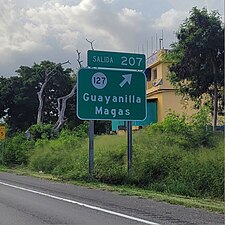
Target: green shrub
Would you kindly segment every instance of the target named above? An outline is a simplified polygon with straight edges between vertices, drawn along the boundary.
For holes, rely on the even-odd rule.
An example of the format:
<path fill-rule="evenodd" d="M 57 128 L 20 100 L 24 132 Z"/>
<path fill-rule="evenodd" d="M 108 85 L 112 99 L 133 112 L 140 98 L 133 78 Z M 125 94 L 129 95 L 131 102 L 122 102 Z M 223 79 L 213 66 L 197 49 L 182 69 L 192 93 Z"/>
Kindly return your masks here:
<path fill-rule="evenodd" d="M 55 175 L 59 176 L 65 179 L 76 179 L 74 180 L 86 179 L 89 177 L 88 172 L 88 140 L 85 138 L 86 134 L 82 132 L 73 132 L 68 135 L 64 136 L 65 134 L 61 135 L 59 140 L 61 144 L 61 148 L 65 149 L 62 159 L 53 170 L 52 174 Z M 82 138 L 80 137 L 78 136 L 82 136 Z"/>
<path fill-rule="evenodd" d="M 81 157 L 80 150 L 83 144 L 84 139 L 77 137 L 75 132 L 68 131 L 64 130 L 60 135 L 58 139 L 48 140 L 39 140 L 36 142 L 34 152 L 30 159 L 29 167 L 36 171 L 41 171 L 45 173 L 51 173 L 55 175 L 62 176 L 68 176 L 67 173 L 69 173 L 73 170 L 78 158 Z"/>
<path fill-rule="evenodd" d="M 202 146 L 208 146 L 213 147 L 213 142 L 211 138 L 212 132 L 206 129 L 206 127 L 203 122 L 205 115 L 205 111 L 201 112 L 201 111 L 191 118 L 187 118 L 183 115 L 178 115 L 174 113 L 169 113 L 163 122 L 151 125 L 146 128 L 149 136 L 155 135 L 161 135 L 161 141 L 159 142 L 169 145 L 173 144 L 177 145 L 182 148 L 189 150 L 193 149 L 197 149 Z M 187 122 L 188 119 L 192 121 Z"/>
<path fill-rule="evenodd" d="M 39 139 L 51 139 L 57 137 L 57 133 L 53 130 L 52 124 L 36 124 L 32 125 L 29 129 L 30 135 L 31 133 L 31 138 L 35 140 L 35 141 Z"/>
<path fill-rule="evenodd" d="M 115 148 L 110 150 L 106 148 L 104 148 L 98 149 L 99 153 L 95 159 L 95 178 L 99 180 L 100 181 L 108 183 L 119 184 L 124 183 L 126 180 L 127 170 L 126 172 L 127 167 L 126 158 L 126 146 L 122 146 L 116 147 L 115 145 Z"/>
<path fill-rule="evenodd" d="M 171 174 L 170 180 L 174 180 L 174 184 L 181 185 L 184 187 L 183 190 L 177 190 L 178 194 L 183 194 L 191 196 L 204 197 L 216 197 L 222 199 L 224 196 L 224 144 L 221 140 L 218 147 L 210 149 L 203 148 L 198 151 L 189 154 L 182 160 L 181 165 L 178 172 Z M 169 184 L 168 189 L 169 190 L 174 192 L 173 187 L 172 189 Z"/>
<path fill-rule="evenodd" d="M 30 161 L 30 166 L 37 171 L 41 171 L 47 173 L 51 173 L 61 159 L 60 158 L 60 152 L 56 149 L 52 148 L 47 145 L 46 146 L 45 148 L 40 148 L 36 149 L 36 154 L 33 155 Z M 62 154 L 61 155 L 62 157 Z"/>
<path fill-rule="evenodd" d="M 5 147 L 4 162 L 8 165 L 19 165 L 24 164 L 25 166 L 28 162 L 29 155 L 31 154 L 35 143 L 31 140 L 27 140 L 24 133 L 16 133 L 13 137 L 6 139 L 5 143 Z"/>
<path fill-rule="evenodd" d="M 180 159 L 183 157 L 184 152 L 180 150 L 179 146 L 171 142 L 168 146 L 168 143 L 164 140 L 162 132 L 157 131 L 156 133 L 149 135 L 149 128 L 143 130 L 138 134 L 134 135 L 133 160 L 133 169 L 132 178 L 136 185 L 141 186 L 148 186 L 163 181 L 169 175 L 172 170 L 176 170 L 179 166 Z"/>
<path fill-rule="evenodd" d="M 127 169 L 126 144 L 126 137 L 124 136 L 114 136 L 105 135 L 101 136 L 97 136 L 95 139 L 95 165 L 94 176 L 97 180 L 108 183 L 119 184 L 126 182 Z"/>
<path fill-rule="evenodd" d="M 74 131 L 77 137 L 84 138 L 88 136 L 89 128 L 89 123 L 86 121 L 84 122 L 78 126 L 74 128 Z"/>
<path fill-rule="evenodd" d="M 201 147 L 195 148 L 195 152 L 188 149 L 181 148 L 179 142 L 173 142 L 169 143 L 165 141 L 164 133 L 154 128 L 156 132 L 149 135 L 150 127 L 143 130 L 139 134 L 135 135 L 134 144 L 134 151 L 133 176 L 131 182 L 139 186 L 147 186 L 152 189 L 158 191 L 167 192 L 189 196 L 200 197 L 210 197 L 222 199 L 224 198 L 224 138 L 222 134 L 212 134 L 210 138 L 213 142 L 207 147 Z"/>

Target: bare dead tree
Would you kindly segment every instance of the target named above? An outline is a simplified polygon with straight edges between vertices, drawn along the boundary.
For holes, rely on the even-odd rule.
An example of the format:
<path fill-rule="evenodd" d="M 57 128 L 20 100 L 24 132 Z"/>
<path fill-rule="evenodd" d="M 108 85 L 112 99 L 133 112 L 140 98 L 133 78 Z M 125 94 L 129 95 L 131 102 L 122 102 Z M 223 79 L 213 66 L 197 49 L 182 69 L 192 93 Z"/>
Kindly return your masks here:
<path fill-rule="evenodd" d="M 78 50 L 76 50 L 77 54 L 77 61 L 79 65 L 79 69 L 80 68 L 82 67 L 82 62 L 84 61 L 82 61 L 80 56 L 81 54 L 82 53 L 78 51 Z"/>
<path fill-rule="evenodd" d="M 55 125 L 54 126 L 54 130 L 58 132 L 62 127 L 66 121 L 65 115 L 66 107 L 67 100 L 75 95 L 77 88 L 77 83 L 75 83 L 71 91 L 68 95 L 58 98 L 57 101 L 58 106 L 57 107 L 58 115 L 58 119 Z M 77 61 L 80 69 L 82 67 L 82 63 L 83 61 L 81 59 L 81 52 L 78 50 L 76 50 L 77 56 Z M 93 43 L 96 40 L 93 40 L 91 41 L 86 38 L 86 41 L 91 44 L 91 49 L 94 50 Z"/>
<path fill-rule="evenodd" d="M 68 95 L 61 97 L 60 96 L 57 100 L 58 105 L 57 109 L 58 113 L 58 119 L 55 125 L 54 124 L 54 129 L 55 131 L 59 131 L 62 127 L 63 125 L 66 121 L 65 116 L 66 104 L 68 99 L 74 96 L 75 93 L 77 88 L 77 85 L 76 82 L 72 89 L 70 93 Z"/>
<path fill-rule="evenodd" d="M 65 114 L 67 100 L 75 95 L 77 88 L 77 84 L 75 80 L 75 83 L 71 91 L 68 95 L 61 97 L 57 99 L 58 106 L 57 107 L 58 115 L 58 119 L 55 125 L 54 126 L 54 130 L 58 132 L 62 127 L 66 121 Z M 83 60 L 82 62 L 80 55 L 82 53 L 80 52 L 77 50 L 76 49 L 77 55 L 77 61 L 81 69 Z"/>
<path fill-rule="evenodd" d="M 90 43 L 92 51 L 93 49 L 94 51 L 93 42 L 96 40 L 93 40 L 91 41 L 86 38 L 86 40 L 89 44 Z"/>
<path fill-rule="evenodd" d="M 44 104 L 43 99 L 43 93 L 46 86 L 49 81 L 55 74 L 57 67 L 64 64 L 70 63 L 69 60 L 67 61 L 62 63 L 58 63 L 52 70 L 48 71 L 48 69 L 45 70 L 45 77 L 44 82 L 41 86 L 40 91 L 37 92 L 39 103 L 38 111 L 37 116 L 37 124 L 43 123 L 42 122 L 43 108 Z"/>

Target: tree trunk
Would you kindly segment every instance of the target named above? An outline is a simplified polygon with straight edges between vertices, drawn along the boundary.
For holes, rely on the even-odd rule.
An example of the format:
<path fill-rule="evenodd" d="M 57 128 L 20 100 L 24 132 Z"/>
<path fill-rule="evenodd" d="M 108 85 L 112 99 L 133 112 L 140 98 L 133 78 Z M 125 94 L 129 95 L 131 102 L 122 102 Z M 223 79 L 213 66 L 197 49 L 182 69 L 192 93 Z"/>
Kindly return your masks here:
<path fill-rule="evenodd" d="M 45 78 L 45 82 L 43 83 L 39 92 L 37 92 L 39 103 L 38 111 L 37 116 L 37 124 L 41 124 L 42 123 L 43 107 L 43 92 L 46 85 L 49 79 L 46 77 Z"/>
<path fill-rule="evenodd" d="M 43 105 L 43 95 L 44 89 L 50 79 L 54 76 L 54 75 L 53 71 L 54 72 L 58 66 L 69 63 L 70 65 L 69 59 L 68 61 L 61 63 L 56 64 L 54 68 L 50 71 L 48 72 L 46 68 L 45 75 L 45 80 L 41 87 L 40 91 L 38 92 L 37 92 L 39 103 L 38 111 L 37 116 L 37 124 L 41 124 L 42 123 L 43 107 L 44 103 Z"/>
<path fill-rule="evenodd" d="M 77 84 L 75 84 L 73 88 L 69 94 L 65 96 L 61 97 L 57 99 L 58 105 L 57 109 L 58 113 L 58 119 L 55 125 L 54 124 L 54 129 L 55 131 L 59 131 L 62 127 L 66 120 L 65 119 L 65 113 L 66 107 L 66 103 L 69 98 L 73 97 L 77 88 Z"/>

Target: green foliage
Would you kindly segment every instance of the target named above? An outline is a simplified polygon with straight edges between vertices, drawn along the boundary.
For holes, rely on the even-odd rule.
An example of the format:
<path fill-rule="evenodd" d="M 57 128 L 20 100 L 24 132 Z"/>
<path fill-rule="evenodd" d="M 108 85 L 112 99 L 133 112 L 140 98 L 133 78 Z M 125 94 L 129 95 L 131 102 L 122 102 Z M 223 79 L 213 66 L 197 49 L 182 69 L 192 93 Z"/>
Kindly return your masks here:
<path fill-rule="evenodd" d="M 35 141 L 39 139 L 51 139 L 55 137 L 57 137 L 57 133 L 55 133 L 53 129 L 51 124 L 36 124 L 32 125 L 29 129 L 30 135 L 31 133 L 31 138 L 35 140 Z"/>
<path fill-rule="evenodd" d="M 196 149 L 202 146 L 208 146 L 212 144 L 211 139 L 211 135 L 212 137 L 211 131 L 206 129 L 206 125 L 208 124 L 208 117 L 207 110 L 200 111 L 191 118 L 192 122 L 188 122 L 186 117 L 183 115 L 178 115 L 174 113 L 169 113 L 163 122 L 151 125 L 147 128 L 147 132 L 151 135 L 162 135 L 160 143 L 165 143 L 169 145 L 169 146 L 175 144 L 182 148 L 189 150 Z"/>
<path fill-rule="evenodd" d="M 132 183 L 134 183 L 138 186 L 147 186 L 153 190 L 195 197 L 207 197 L 223 199 L 224 195 L 223 188 L 224 190 L 224 139 L 222 134 L 214 134 L 211 138 L 211 145 L 209 146 L 195 148 L 195 151 L 189 151 L 180 146 L 180 142 L 173 142 L 169 143 L 164 140 L 165 133 L 149 132 L 151 128 L 150 126 L 135 137 L 134 154 L 134 158 Z M 152 128 L 154 132 L 157 129 Z"/>
<path fill-rule="evenodd" d="M 87 175 L 87 151 L 86 154 L 84 150 L 85 144 L 84 146 L 86 134 L 83 132 L 85 125 L 79 127 L 80 128 L 79 132 L 75 131 L 63 130 L 59 135 L 58 139 L 48 140 L 39 140 L 36 144 L 35 151 L 33 155 L 31 156 L 30 160 L 29 167 L 35 170 L 40 171 L 47 173 L 51 173 L 58 176 L 62 176 L 65 178 L 82 177 Z"/>
<path fill-rule="evenodd" d="M 190 124 L 194 127 L 196 128 L 200 128 L 208 126 L 211 123 L 210 118 L 210 109 L 207 107 L 205 106 L 201 108 L 197 113 L 192 115 L 191 118 Z"/>
<path fill-rule="evenodd" d="M 89 130 L 89 125 L 88 121 L 86 121 L 80 124 L 80 125 L 75 127 L 74 129 L 74 133 L 75 133 L 77 137 L 87 137 Z"/>
<path fill-rule="evenodd" d="M 194 7 L 189 16 L 180 27 L 177 33 L 177 42 L 171 45 L 172 50 L 165 54 L 164 60 L 172 63 L 169 69 L 170 70 L 169 79 L 172 84 L 177 87 L 179 93 L 188 97 L 195 101 L 196 105 L 197 106 L 201 105 L 203 99 L 209 106 L 218 105 L 220 110 L 224 104 L 224 100 L 223 96 L 224 90 L 224 25 L 219 14 L 215 11 L 209 12 L 204 8 L 201 10 Z M 217 121 L 216 115 L 218 114 L 218 110 L 216 106 L 210 110 L 214 111 L 214 126 L 216 125 Z"/>
<path fill-rule="evenodd" d="M 127 171 L 127 165 L 126 161 L 127 159 L 126 152 L 126 148 L 127 148 L 125 143 L 124 137 L 110 136 L 100 136 L 102 137 L 97 137 L 95 141 L 95 173 L 94 175 L 95 179 L 108 183 L 119 184 L 126 182 Z"/>
<path fill-rule="evenodd" d="M 37 96 L 35 88 L 33 88 L 20 77 L 10 77 L 8 78 L 0 78 L 0 106 L 1 110 L 0 114 L 0 118 L 4 116 L 5 119 L 10 128 L 10 133 L 13 133 L 19 130 L 28 128 L 35 120 L 37 105 Z"/>
<path fill-rule="evenodd" d="M 224 164 L 223 147 L 224 149 L 222 138 L 218 144 L 217 148 L 208 149 L 206 148 L 202 148 L 198 151 L 190 154 L 186 154 L 181 161 L 180 166 L 177 171 L 172 171 L 164 182 L 164 191 L 185 195 L 199 197 L 211 197 L 223 199 L 224 195 L 223 189 L 224 187 Z"/>
<path fill-rule="evenodd" d="M 74 82 L 74 80 L 72 76 L 71 77 L 72 71 L 72 69 L 65 69 L 59 64 L 54 63 L 54 62 L 47 61 L 43 61 L 39 64 L 35 64 L 31 67 L 32 71 L 32 77 L 34 77 L 35 78 L 37 83 L 35 89 L 36 87 L 36 92 L 40 91 L 41 87 L 44 82 L 46 78 L 46 73 L 50 73 L 49 78 L 49 80 L 44 89 L 43 96 L 44 103 L 43 112 L 43 118 L 42 122 L 45 123 L 55 123 L 57 119 L 57 108 L 56 110 L 57 104 L 57 98 L 67 95 L 71 90 L 73 86 Z M 73 101 L 74 103 L 73 108 L 75 108 L 75 101 Z M 26 74 L 24 74 L 25 77 L 29 76 Z M 18 71 L 20 74 L 21 68 Z M 68 117 L 69 115 L 70 114 L 65 115 Z M 74 119 L 72 118 L 70 117 L 70 119 Z"/>
<path fill-rule="evenodd" d="M 179 149 L 174 143 L 169 146 L 165 143 L 164 144 L 159 140 L 162 136 L 160 135 L 156 140 L 152 140 L 156 138 L 150 138 L 148 143 L 145 142 L 141 143 L 137 141 L 139 143 L 134 145 L 133 173 L 132 181 L 138 186 L 153 186 L 164 181 L 169 175 L 171 171 L 176 171 L 180 164 L 180 161 L 183 156 L 184 152 Z M 148 135 L 146 132 L 141 135 Z M 161 190 L 158 189 L 158 191 L 163 191 Z"/>
<path fill-rule="evenodd" d="M 25 134 L 26 133 L 16 133 L 13 137 L 9 138 L 7 138 L 5 142 L 5 146 L 4 163 L 6 163 L 8 165 L 19 165 L 24 164 L 25 166 L 28 162 L 28 159 L 34 147 L 35 142 L 31 140 L 27 140 Z"/>

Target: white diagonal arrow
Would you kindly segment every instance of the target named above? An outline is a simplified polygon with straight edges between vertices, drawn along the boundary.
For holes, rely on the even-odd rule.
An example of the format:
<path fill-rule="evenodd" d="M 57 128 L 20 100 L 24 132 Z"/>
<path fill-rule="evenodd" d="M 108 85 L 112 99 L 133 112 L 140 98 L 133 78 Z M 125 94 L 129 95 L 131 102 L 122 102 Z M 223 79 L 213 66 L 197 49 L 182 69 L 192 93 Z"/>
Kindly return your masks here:
<path fill-rule="evenodd" d="M 131 84 L 132 74 L 126 74 L 121 76 L 125 77 L 124 78 L 124 80 L 119 84 L 122 88 L 127 82 L 129 85 Z"/>

